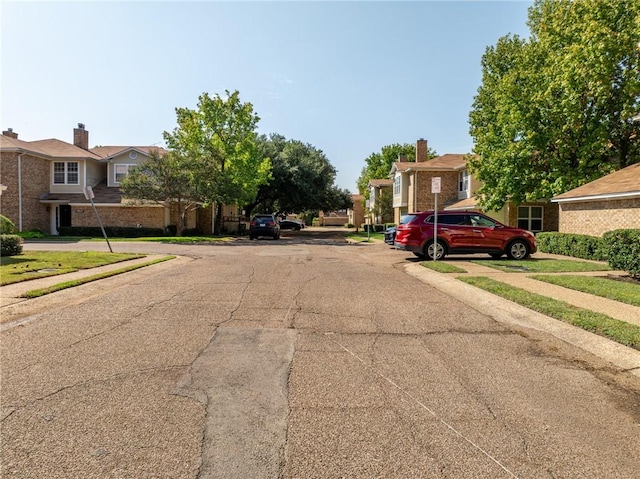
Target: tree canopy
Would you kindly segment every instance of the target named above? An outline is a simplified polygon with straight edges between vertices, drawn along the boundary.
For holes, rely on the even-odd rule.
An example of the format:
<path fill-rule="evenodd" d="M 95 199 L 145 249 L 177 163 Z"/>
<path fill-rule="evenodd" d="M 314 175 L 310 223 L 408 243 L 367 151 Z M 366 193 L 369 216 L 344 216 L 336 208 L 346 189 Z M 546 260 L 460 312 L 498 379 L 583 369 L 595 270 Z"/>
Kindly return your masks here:
<path fill-rule="evenodd" d="M 176 108 L 178 126 L 171 132 L 165 132 L 164 137 L 169 149 L 179 156 L 189 159 L 191 187 L 199 201 L 204 205 L 214 204 L 217 208 L 215 234 L 219 234 L 222 220 L 221 209 L 223 204 L 241 204 L 253 198 L 261 185 L 267 182 L 270 176 L 270 160 L 260 155 L 258 148 L 256 128 L 259 118 L 254 112 L 252 103 L 241 103 L 238 90 L 231 93 L 225 90 L 225 98 L 216 93 L 212 98 L 207 92 L 201 95 L 196 109 Z"/>
<path fill-rule="evenodd" d="M 275 133 L 268 136 L 262 134 L 258 139 L 258 147 L 261 157 L 271 159 L 271 177 L 267 184 L 260 186 L 253 200 L 248 202 L 245 209 L 248 215 L 254 209 L 269 212 L 299 212 L 319 209 L 330 210 L 351 207 L 351 197 L 350 192 L 335 187 L 336 170 L 330 163 L 322 151 L 307 143 L 297 140 L 288 140 L 283 136 Z"/>
<path fill-rule="evenodd" d="M 640 161 L 640 137 L 637 124 L 631 120 L 640 110 L 640 3 L 636 0 L 537 0 L 530 9 L 528 23 L 531 35 L 528 40 L 510 35 L 500 38 L 495 46 L 488 47 L 482 58 L 482 81 L 470 112 L 470 132 L 475 142 L 474 151 L 478 156 L 469 160 L 470 171 L 485 184 L 479 191 L 481 205 L 488 209 L 499 209 L 509 200 L 519 203 L 551 197 L 598 178 L 612 171 Z"/>
<path fill-rule="evenodd" d="M 360 194 L 364 195 L 368 198 L 369 193 L 367 187 L 370 180 L 388 178 L 389 173 L 394 162 L 397 162 L 400 155 L 406 155 L 408 161 L 415 161 L 415 145 L 407 144 L 390 144 L 382 147 L 381 151 L 372 153 L 364 160 L 365 164 L 357 181 L 357 186 Z M 437 156 L 436 152 L 429 147 L 427 154 L 429 159 Z"/>

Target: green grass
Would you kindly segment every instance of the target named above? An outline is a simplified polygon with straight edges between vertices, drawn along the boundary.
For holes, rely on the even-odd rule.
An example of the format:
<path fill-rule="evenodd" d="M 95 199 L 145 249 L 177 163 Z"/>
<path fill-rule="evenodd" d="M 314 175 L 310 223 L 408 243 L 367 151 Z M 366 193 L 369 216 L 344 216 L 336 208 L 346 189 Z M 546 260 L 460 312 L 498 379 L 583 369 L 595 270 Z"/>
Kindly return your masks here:
<path fill-rule="evenodd" d="M 148 237 L 126 238 L 109 238 L 109 243 L 128 242 L 153 242 L 177 244 L 191 244 L 196 243 L 201 244 L 227 242 L 236 239 L 232 236 L 188 236 L 178 237 L 172 236 L 163 236 L 161 237 Z M 36 238 L 29 240 L 32 242 L 38 242 L 39 239 L 45 240 L 47 242 L 81 242 L 85 241 L 96 242 L 105 242 L 105 238 L 95 237 L 69 236 L 48 236 L 43 238 Z"/>
<path fill-rule="evenodd" d="M 72 272 L 82 269 L 87 269 L 143 257 L 147 255 L 100 252 L 66 252 L 44 251 L 28 251 L 18 255 L 4 257 L 0 257 L 0 285 L 4 285 Z"/>
<path fill-rule="evenodd" d="M 23 294 L 22 297 L 31 299 L 55 292 L 84 284 L 131 271 L 148 266 L 169 260 L 175 258 L 174 256 L 166 256 L 168 257 L 159 258 L 148 262 L 131 265 L 119 269 L 106 272 L 75 280 L 59 283 L 46 288 L 31 290 Z"/>
<path fill-rule="evenodd" d="M 606 315 L 568 304 L 564 302 L 526 291 L 486 277 L 466 277 L 460 276 L 458 279 L 546 315 L 608 338 L 626 346 L 640 350 L 640 326 L 611 318 Z"/>
<path fill-rule="evenodd" d="M 531 278 L 567 288 L 640 307 L 640 281 L 636 284 L 603 277 L 563 275 L 533 275 Z"/>
<path fill-rule="evenodd" d="M 352 241 L 361 242 L 369 242 L 368 236 L 368 232 L 358 232 L 356 233 L 350 233 L 345 236 Z M 375 240 L 379 240 L 384 241 L 384 232 L 370 232 L 370 239 Z"/>
<path fill-rule="evenodd" d="M 545 259 L 530 259 L 528 260 L 473 260 L 472 262 L 479 265 L 491 267 L 506 272 L 521 272 L 544 273 L 567 272 L 607 271 L 612 270 L 607 264 L 575 260 Z"/>
<path fill-rule="evenodd" d="M 457 266 L 439 261 L 426 261 L 420 263 L 422 266 L 435 271 L 443 273 L 466 273 L 467 271 Z"/>

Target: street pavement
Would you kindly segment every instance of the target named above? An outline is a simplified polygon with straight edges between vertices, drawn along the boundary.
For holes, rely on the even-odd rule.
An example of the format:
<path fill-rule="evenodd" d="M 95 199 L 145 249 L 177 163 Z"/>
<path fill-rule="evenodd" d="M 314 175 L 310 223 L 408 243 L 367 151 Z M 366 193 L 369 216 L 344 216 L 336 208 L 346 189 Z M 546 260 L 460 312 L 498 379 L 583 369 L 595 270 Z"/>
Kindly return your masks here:
<path fill-rule="evenodd" d="M 351 245 L 328 235 L 290 234 L 277 241 L 239 241 L 235 244 L 178 246 L 141 243 L 114 244 L 116 251 L 179 255 L 177 259 L 29 301 L 7 301 L 2 287 L 1 359 L 2 375 L 2 477 L 326 478 L 331 477 L 553 478 L 636 477 L 640 461 L 640 353 L 632 350 L 619 362 L 613 346 L 609 356 L 562 338 L 563 332 L 503 307 L 488 295 L 437 272 L 421 278 L 407 255 L 382 245 Z M 61 245 L 28 244 L 26 249 L 84 249 L 86 242 Z M 585 332 L 594 342 L 608 341 Z"/>

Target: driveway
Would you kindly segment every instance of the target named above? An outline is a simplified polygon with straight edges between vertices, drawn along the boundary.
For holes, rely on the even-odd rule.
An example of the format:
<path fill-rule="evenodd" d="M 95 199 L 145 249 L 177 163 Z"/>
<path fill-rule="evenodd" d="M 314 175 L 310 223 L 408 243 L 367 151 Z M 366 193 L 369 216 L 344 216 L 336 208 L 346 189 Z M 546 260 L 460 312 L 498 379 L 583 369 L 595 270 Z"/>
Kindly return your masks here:
<path fill-rule="evenodd" d="M 49 478 L 159 477 L 182 478 L 280 478 L 377 477 L 492 478 L 601 477 L 636 478 L 640 459 L 640 380 L 606 361 L 541 331 L 516 324 L 505 324 L 405 272 L 406 258 L 383 245 L 350 245 L 328 234 L 321 236 L 291 234 L 279 240 L 241 241 L 233 244 L 182 246 L 116 242 L 113 250 L 177 255 L 181 258 L 53 295 L 65 300 L 50 298 L 18 322 L 5 322 L 0 333 L 2 361 L 2 477 Z M 85 243 L 55 246 L 82 249 Z"/>

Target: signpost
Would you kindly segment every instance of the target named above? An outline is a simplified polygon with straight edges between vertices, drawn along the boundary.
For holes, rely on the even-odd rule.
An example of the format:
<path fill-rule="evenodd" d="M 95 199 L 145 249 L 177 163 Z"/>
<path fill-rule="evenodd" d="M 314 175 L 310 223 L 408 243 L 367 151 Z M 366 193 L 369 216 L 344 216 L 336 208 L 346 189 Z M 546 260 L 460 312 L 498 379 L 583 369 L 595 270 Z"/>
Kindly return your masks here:
<path fill-rule="evenodd" d="M 86 199 L 90 200 L 93 209 L 104 237 L 106 241 L 110 251 L 110 252 L 114 253 L 111 247 L 100 217 L 96 208 L 93 200 L 95 196 L 92 190 L 92 186 L 85 186 L 84 189 L 84 195 Z"/>
<path fill-rule="evenodd" d="M 441 191 L 441 177 L 432 177 L 432 183 L 431 190 L 435 197 L 434 220 L 434 227 L 433 250 L 433 260 L 436 261 L 437 257 L 437 231 L 438 207 L 438 195 Z"/>

